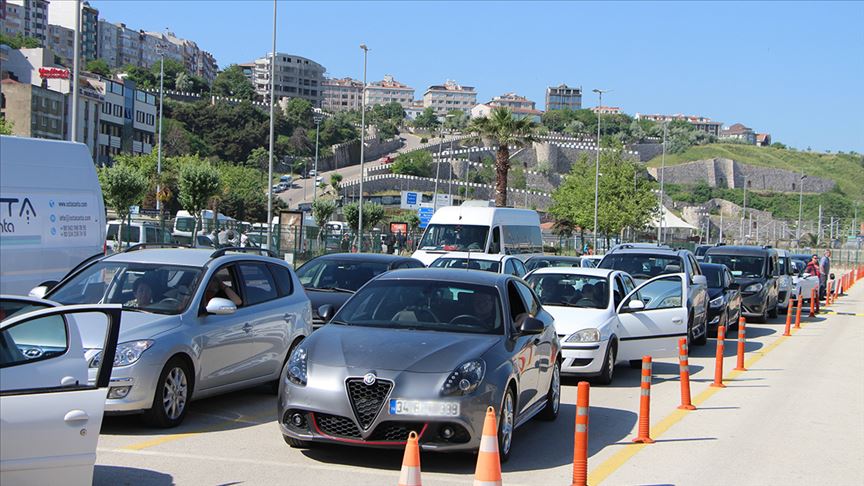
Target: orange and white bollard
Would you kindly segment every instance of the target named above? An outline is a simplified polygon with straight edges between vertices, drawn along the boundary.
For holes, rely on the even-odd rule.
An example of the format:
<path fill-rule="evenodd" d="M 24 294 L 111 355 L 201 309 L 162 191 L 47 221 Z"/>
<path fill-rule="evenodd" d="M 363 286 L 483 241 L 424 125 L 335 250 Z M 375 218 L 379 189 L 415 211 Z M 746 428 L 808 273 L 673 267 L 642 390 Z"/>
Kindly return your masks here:
<path fill-rule="evenodd" d="M 801 320 L 801 314 L 803 303 L 803 298 L 800 294 L 797 299 L 797 309 L 795 323 L 795 328 L 800 330 L 801 326 L 800 324 Z"/>
<path fill-rule="evenodd" d="M 409 434 L 404 454 L 403 459 L 398 486 L 422 486 L 418 437 L 416 431 L 411 431 Z"/>
<path fill-rule="evenodd" d="M 830 280 L 826 282 L 826 288 L 825 307 L 827 307 L 831 304 L 832 300 L 831 300 L 833 292 L 833 281 Z"/>
<path fill-rule="evenodd" d="M 790 300 L 789 305 L 787 309 L 785 328 L 783 336 L 791 336 L 791 332 L 792 316 L 795 310 L 795 300 Z"/>
<path fill-rule="evenodd" d="M 500 459 L 498 447 L 497 428 L 497 422 L 494 408 L 490 406 L 487 410 L 484 422 L 475 473 L 474 486 L 502 486 Z"/>
<path fill-rule="evenodd" d="M 587 486 L 588 454 L 588 435 L 589 413 L 589 396 L 590 386 L 588 382 L 583 381 L 578 383 L 577 392 L 577 406 L 575 422 L 574 447 L 573 472 L 571 486 Z"/>
<path fill-rule="evenodd" d="M 818 304 L 817 291 L 815 287 L 811 289 L 810 302 L 810 309 L 809 313 L 808 318 L 813 318 L 817 314 L 815 313 L 816 307 L 814 307 Z"/>
<path fill-rule="evenodd" d="M 638 432 L 637 437 L 632 441 L 638 443 L 650 444 L 654 442 L 650 437 L 650 395 L 652 372 L 652 356 L 643 356 L 642 361 L 642 367 L 640 387 L 640 410 L 638 422 Z"/>
<path fill-rule="evenodd" d="M 679 361 L 680 375 L 681 397 L 681 405 L 677 407 L 678 409 L 689 410 L 694 410 L 697 408 L 691 404 L 691 400 L 689 370 L 689 351 L 687 343 L 687 338 L 679 338 Z"/>
<path fill-rule="evenodd" d="M 746 338 L 746 321 L 742 316 L 739 320 L 738 328 L 737 351 L 737 366 L 733 370 L 740 371 L 747 371 L 744 365 Z"/>
<path fill-rule="evenodd" d="M 718 332 L 716 348 L 715 376 L 714 381 L 710 386 L 713 387 L 725 388 L 725 386 L 722 382 L 723 370 L 723 363 L 725 346 L 724 342 L 725 338 L 725 326 L 721 324 L 718 328 Z"/>

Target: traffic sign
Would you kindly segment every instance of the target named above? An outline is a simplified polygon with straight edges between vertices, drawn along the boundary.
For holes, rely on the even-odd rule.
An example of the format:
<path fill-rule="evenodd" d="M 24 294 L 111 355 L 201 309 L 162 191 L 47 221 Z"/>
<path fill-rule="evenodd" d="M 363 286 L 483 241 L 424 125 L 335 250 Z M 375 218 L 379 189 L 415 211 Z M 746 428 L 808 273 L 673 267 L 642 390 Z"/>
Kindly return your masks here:
<path fill-rule="evenodd" d="M 416 209 L 420 207 L 422 200 L 422 193 L 418 192 L 410 191 L 401 191 L 401 203 L 400 207 L 403 209 Z"/>
<path fill-rule="evenodd" d="M 419 207 L 418 210 L 418 216 L 420 220 L 419 228 L 425 228 L 429 223 L 434 212 L 434 208 L 430 207 Z"/>

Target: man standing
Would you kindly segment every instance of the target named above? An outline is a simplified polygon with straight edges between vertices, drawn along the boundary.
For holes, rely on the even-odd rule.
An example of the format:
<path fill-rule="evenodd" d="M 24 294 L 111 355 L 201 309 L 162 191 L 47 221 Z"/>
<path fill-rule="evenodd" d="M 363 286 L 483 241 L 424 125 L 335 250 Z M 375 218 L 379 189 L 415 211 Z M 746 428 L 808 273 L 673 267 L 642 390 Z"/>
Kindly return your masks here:
<path fill-rule="evenodd" d="M 823 256 L 820 260 L 820 294 L 824 297 L 826 291 L 827 285 L 827 281 L 829 277 L 830 267 L 830 261 L 831 251 L 826 249 Z"/>

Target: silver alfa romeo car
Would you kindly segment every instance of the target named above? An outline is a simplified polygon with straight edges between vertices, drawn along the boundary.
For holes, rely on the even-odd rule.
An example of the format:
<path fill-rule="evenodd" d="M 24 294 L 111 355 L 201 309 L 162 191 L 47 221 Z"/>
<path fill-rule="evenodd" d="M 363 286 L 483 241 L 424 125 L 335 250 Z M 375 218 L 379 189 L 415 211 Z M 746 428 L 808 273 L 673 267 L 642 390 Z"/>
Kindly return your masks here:
<path fill-rule="evenodd" d="M 306 447 L 315 441 L 379 447 L 403 447 L 410 431 L 417 431 L 422 449 L 442 451 L 472 451 L 479 447 L 486 408 L 492 405 L 499 415 L 499 450 L 503 461 L 509 458 L 514 430 L 536 415 L 551 421 L 558 415 L 560 392 L 560 348 L 552 317 L 542 307 L 534 292 L 520 279 L 507 275 L 451 269 L 412 269 L 387 272 L 368 282 L 335 313 L 326 304 L 318 311 L 329 323 L 304 340 L 292 353 L 281 377 L 277 416 L 284 439 L 291 447 Z"/>

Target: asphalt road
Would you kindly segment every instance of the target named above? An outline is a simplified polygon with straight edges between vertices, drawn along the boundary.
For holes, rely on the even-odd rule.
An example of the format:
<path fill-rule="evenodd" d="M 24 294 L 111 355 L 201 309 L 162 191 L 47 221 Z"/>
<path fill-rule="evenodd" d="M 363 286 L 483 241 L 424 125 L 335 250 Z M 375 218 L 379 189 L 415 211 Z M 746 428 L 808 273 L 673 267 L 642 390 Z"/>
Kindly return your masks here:
<path fill-rule="evenodd" d="M 699 410 L 688 412 L 676 410 L 680 398 L 677 359 L 655 361 L 651 400 L 652 445 L 633 445 L 639 400 L 639 371 L 619 366 L 612 386 L 592 386 L 589 436 L 589 484 L 801 485 L 857 485 L 864 484 L 864 350 L 864 284 L 858 284 L 830 310 L 858 315 L 825 314 L 806 321 L 791 337 L 782 337 L 784 316 L 765 324 L 748 324 L 747 372 L 733 372 L 736 345 L 731 331 L 727 340 L 725 364 L 727 389 L 708 388 L 714 373 L 715 342 L 691 349 L 692 395 Z M 175 430 L 146 429 L 135 417 L 108 417 L 100 438 L 94 484 L 104 485 L 348 484 L 355 485 L 396 484 L 403 452 L 323 445 L 309 450 L 290 449 L 283 441 L 275 422 L 275 397 L 262 387 L 193 403 L 186 422 Z M 532 421 L 515 432 L 512 460 L 503 466 L 505 485 L 537 485 L 570 484 L 577 380 L 565 379 L 560 417 L 554 423 Z M 467 455 L 421 454 L 424 485 L 471 485 L 473 480 L 474 456 Z"/>

